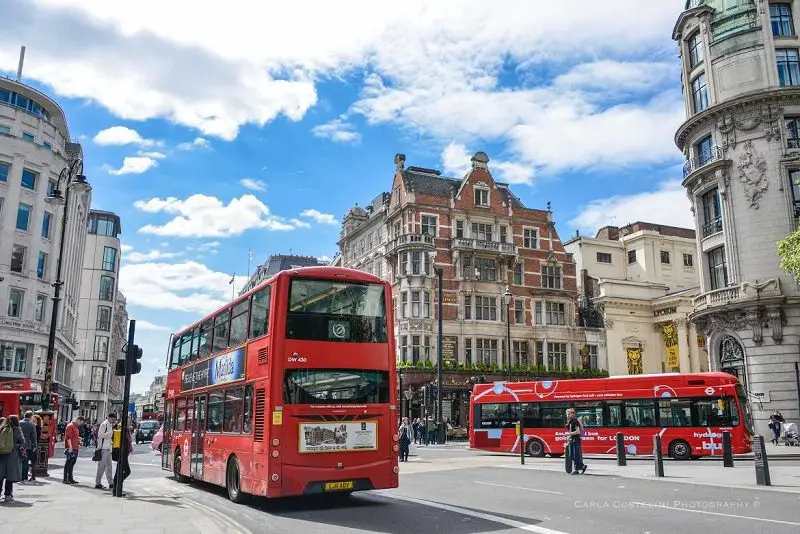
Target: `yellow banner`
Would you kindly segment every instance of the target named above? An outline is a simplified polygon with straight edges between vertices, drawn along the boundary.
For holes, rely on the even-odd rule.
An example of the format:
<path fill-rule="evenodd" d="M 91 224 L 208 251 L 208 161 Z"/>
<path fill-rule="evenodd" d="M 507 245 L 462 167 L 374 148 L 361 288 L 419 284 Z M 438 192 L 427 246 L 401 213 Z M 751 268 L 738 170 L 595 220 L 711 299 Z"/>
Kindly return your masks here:
<path fill-rule="evenodd" d="M 679 357 L 679 352 L 678 347 L 668 347 L 666 350 L 666 366 L 669 368 L 675 368 L 680 366 Z"/>

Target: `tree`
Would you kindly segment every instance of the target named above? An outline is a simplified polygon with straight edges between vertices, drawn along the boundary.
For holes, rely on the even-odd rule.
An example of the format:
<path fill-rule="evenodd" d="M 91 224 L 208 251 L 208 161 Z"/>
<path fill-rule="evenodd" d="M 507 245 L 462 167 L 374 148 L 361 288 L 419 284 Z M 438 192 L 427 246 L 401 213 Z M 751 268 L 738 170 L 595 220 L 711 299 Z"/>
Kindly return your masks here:
<path fill-rule="evenodd" d="M 780 267 L 787 272 L 793 275 L 798 283 L 800 283 L 800 230 L 797 230 L 782 240 L 778 241 L 778 246 L 777 253 L 781 260 Z"/>

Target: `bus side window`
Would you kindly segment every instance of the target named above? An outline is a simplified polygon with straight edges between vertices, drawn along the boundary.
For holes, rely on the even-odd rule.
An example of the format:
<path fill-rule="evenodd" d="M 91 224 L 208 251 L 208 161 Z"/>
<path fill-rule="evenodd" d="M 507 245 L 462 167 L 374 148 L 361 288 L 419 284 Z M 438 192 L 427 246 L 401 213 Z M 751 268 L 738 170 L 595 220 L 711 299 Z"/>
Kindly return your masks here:
<path fill-rule="evenodd" d="M 223 432 L 232 433 L 241 433 L 242 426 L 243 404 L 243 388 L 239 387 L 225 390 L 224 410 L 223 414 Z"/>
<path fill-rule="evenodd" d="M 624 407 L 624 426 L 633 427 L 652 427 L 656 426 L 655 419 L 655 407 L 653 401 L 643 399 L 641 400 L 633 400 L 625 401 Z"/>
<path fill-rule="evenodd" d="M 209 393 L 207 416 L 207 423 L 206 430 L 209 432 L 222 432 L 223 426 L 223 418 L 224 398 L 222 390 Z"/>
<path fill-rule="evenodd" d="M 660 426 L 675 427 L 687 427 L 691 426 L 691 401 L 687 400 L 673 399 L 662 399 L 658 401 L 659 407 L 659 422 Z"/>
<path fill-rule="evenodd" d="M 188 362 L 190 357 L 192 342 L 193 333 L 190 331 L 181 336 L 181 343 L 180 354 L 179 358 L 180 366 Z"/>
<path fill-rule="evenodd" d="M 192 337 L 193 335 L 191 350 L 190 354 L 189 361 L 195 361 L 198 357 L 200 346 L 200 335 L 201 327 L 197 326 L 193 331 Z"/>
<path fill-rule="evenodd" d="M 199 346 L 198 358 L 202 358 L 211 354 L 212 350 L 213 324 L 213 320 L 208 320 L 200 326 L 198 346 Z"/>
<path fill-rule="evenodd" d="M 214 329 L 213 352 L 221 351 L 228 347 L 229 333 L 229 312 L 226 310 L 217 315 L 214 320 Z"/>
<path fill-rule="evenodd" d="M 186 409 L 186 402 L 187 402 L 185 398 L 181 398 L 176 401 L 175 414 L 175 422 L 174 429 L 177 431 L 182 431 L 186 430 L 186 420 L 187 416 Z"/>
<path fill-rule="evenodd" d="M 547 428 L 564 428 L 567 422 L 566 415 L 566 411 L 569 406 L 565 403 L 541 403 L 542 427 Z"/>
<path fill-rule="evenodd" d="M 577 417 L 588 427 L 600 427 L 604 426 L 603 415 L 603 409 L 602 402 L 588 402 L 586 403 L 576 403 L 574 407 L 575 408 Z"/>
<path fill-rule="evenodd" d="M 232 314 L 230 332 L 230 346 L 238 345 L 242 343 L 247 339 L 247 335 L 249 318 L 249 300 L 246 299 L 236 304 L 232 309 Z"/>
<path fill-rule="evenodd" d="M 621 408 L 621 404 L 618 402 L 607 402 L 608 416 L 608 426 L 613 427 L 618 427 L 622 426 Z"/>
<path fill-rule="evenodd" d="M 253 385 L 247 385 L 245 391 L 244 406 L 243 429 L 244 434 L 250 434 L 252 429 L 253 405 Z"/>
<path fill-rule="evenodd" d="M 268 326 L 271 290 L 270 285 L 252 295 L 252 301 L 249 331 L 249 338 L 253 339 L 259 337 L 268 333 Z"/>
<path fill-rule="evenodd" d="M 711 398 L 707 399 L 698 399 L 694 401 L 695 407 L 697 414 L 699 426 L 731 426 L 738 425 L 738 411 L 736 408 L 735 401 L 727 398 Z"/>
<path fill-rule="evenodd" d="M 181 337 L 176 336 L 173 340 L 173 344 L 171 353 L 170 364 L 170 368 L 177 368 L 180 364 L 180 356 L 179 358 L 181 343 Z"/>
<path fill-rule="evenodd" d="M 538 428 L 542 426 L 542 420 L 540 406 L 542 405 L 538 403 L 524 403 L 522 406 L 522 411 L 523 423 L 525 428 Z"/>

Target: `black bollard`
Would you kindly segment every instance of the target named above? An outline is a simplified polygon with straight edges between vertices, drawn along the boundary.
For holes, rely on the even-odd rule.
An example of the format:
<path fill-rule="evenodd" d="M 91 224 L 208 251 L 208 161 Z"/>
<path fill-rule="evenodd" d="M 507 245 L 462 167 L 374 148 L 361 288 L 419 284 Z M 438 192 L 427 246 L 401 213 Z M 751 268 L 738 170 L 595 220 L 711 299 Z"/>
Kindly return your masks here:
<path fill-rule="evenodd" d="M 618 432 L 616 435 L 616 446 L 617 458 L 618 466 L 627 466 L 626 453 L 624 443 L 624 436 L 622 432 Z"/>
<path fill-rule="evenodd" d="M 525 465 L 525 441 L 524 424 L 521 416 L 518 426 L 518 433 L 520 441 L 520 459 L 521 465 Z"/>
<path fill-rule="evenodd" d="M 764 441 L 764 437 L 760 435 L 756 435 L 753 439 L 753 447 L 757 485 L 771 486 L 771 482 L 769 470 L 767 454 Z"/>
<path fill-rule="evenodd" d="M 655 434 L 653 440 L 653 450 L 655 470 L 655 477 L 664 477 L 663 456 L 661 446 L 661 436 Z"/>
<path fill-rule="evenodd" d="M 723 461 L 724 467 L 734 467 L 734 461 L 733 456 L 730 436 L 730 432 L 724 431 L 722 435 Z"/>

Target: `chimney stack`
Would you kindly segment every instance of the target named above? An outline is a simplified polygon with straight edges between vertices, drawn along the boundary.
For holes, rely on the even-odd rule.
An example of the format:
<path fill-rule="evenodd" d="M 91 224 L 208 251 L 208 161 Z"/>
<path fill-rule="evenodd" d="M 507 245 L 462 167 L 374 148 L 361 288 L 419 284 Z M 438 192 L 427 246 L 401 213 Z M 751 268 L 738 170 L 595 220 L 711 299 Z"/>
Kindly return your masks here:
<path fill-rule="evenodd" d="M 22 74 L 24 62 L 26 47 L 22 46 L 20 50 L 20 52 L 18 68 L 16 79 L 17 83 L 21 81 Z"/>

